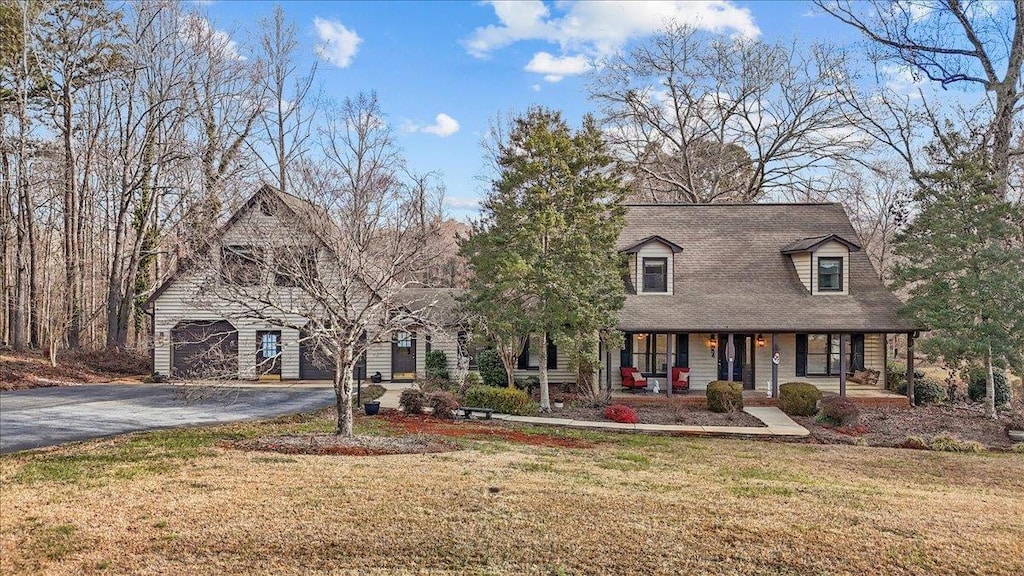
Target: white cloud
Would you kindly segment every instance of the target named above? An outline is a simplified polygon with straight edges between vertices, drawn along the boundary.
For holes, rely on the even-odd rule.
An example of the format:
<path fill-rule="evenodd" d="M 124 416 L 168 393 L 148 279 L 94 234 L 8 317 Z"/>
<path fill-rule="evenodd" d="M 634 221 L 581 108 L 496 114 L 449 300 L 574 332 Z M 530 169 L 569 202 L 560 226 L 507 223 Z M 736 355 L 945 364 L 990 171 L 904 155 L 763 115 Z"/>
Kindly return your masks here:
<path fill-rule="evenodd" d="M 247 59 L 238 52 L 238 43 L 232 39 L 227 32 L 214 28 L 208 19 L 197 14 L 191 13 L 186 15 L 179 32 L 186 39 L 194 45 L 199 46 L 209 43 L 210 50 L 219 52 L 225 57 L 236 60 L 243 60 Z"/>
<path fill-rule="evenodd" d="M 536 83 L 531 85 L 531 89 L 536 92 L 540 92 L 541 90 L 541 85 Z"/>
<path fill-rule="evenodd" d="M 547 5 L 540 0 L 514 1 L 499 0 L 491 2 L 500 23 L 477 28 L 464 43 L 470 54 L 482 58 L 503 47 L 525 40 L 541 40 L 559 45 L 563 52 L 574 52 L 597 56 L 606 55 L 620 49 L 630 40 L 652 35 L 669 20 L 691 25 L 699 29 L 748 37 L 757 37 L 760 33 L 748 8 L 737 8 L 730 0 L 714 0 L 661 2 L 653 1 L 558 2 L 553 6 L 562 13 L 553 17 Z"/>
<path fill-rule="evenodd" d="M 580 55 L 574 56 L 556 57 L 547 52 L 542 51 L 535 54 L 525 68 L 526 71 L 544 75 L 545 80 L 552 83 L 560 81 L 566 76 L 579 75 L 588 71 L 591 67 L 589 60 L 584 56 Z"/>
<path fill-rule="evenodd" d="M 477 210 L 480 206 L 480 200 L 477 198 L 460 198 L 447 196 L 445 199 L 445 203 L 448 207 L 461 210 Z"/>
<path fill-rule="evenodd" d="M 431 134 L 444 138 L 452 135 L 456 133 L 460 130 L 460 126 L 459 122 L 450 116 L 444 113 L 439 113 L 435 118 L 434 124 L 430 125 L 422 126 L 409 121 L 404 122 L 402 126 L 402 130 L 409 133 L 420 132 Z"/>
<path fill-rule="evenodd" d="M 340 21 L 323 19 L 319 17 L 314 17 L 314 25 L 321 42 L 315 46 L 315 53 L 326 62 L 340 68 L 345 68 L 349 66 L 358 49 L 359 44 L 363 41 L 354 30 L 347 29 Z"/>
<path fill-rule="evenodd" d="M 909 97 L 915 99 L 920 97 L 919 89 L 929 84 L 927 78 L 917 72 L 908 66 L 902 65 L 884 64 L 879 67 L 880 72 L 884 78 L 886 87 L 895 92 Z"/>

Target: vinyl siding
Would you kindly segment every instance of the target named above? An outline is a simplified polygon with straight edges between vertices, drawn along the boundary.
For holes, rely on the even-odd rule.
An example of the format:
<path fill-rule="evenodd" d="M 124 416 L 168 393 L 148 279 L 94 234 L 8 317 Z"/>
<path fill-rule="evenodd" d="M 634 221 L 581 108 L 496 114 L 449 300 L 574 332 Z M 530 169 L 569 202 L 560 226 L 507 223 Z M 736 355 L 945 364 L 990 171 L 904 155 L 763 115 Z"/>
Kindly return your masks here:
<path fill-rule="evenodd" d="M 791 255 L 792 261 L 799 278 L 802 283 L 809 292 L 811 291 L 811 254 L 806 252 L 801 253 L 795 253 Z"/>
<path fill-rule="evenodd" d="M 850 268 L 849 249 L 844 245 L 833 240 L 822 245 L 812 254 L 813 262 L 811 269 L 811 285 L 813 294 L 825 296 L 828 295 L 849 295 L 849 272 Z M 819 292 L 817 287 L 818 285 L 818 259 L 822 257 L 837 257 L 842 258 L 842 291 L 836 292 Z"/>
<path fill-rule="evenodd" d="M 633 282 L 638 294 L 648 294 L 654 296 L 673 293 L 674 259 L 674 255 L 671 249 L 667 246 L 657 241 L 652 241 L 641 247 L 633 259 L 633 263 L 631 272 Z M 667 274 L 667 292 L 644 293 L 643 288 L 643 258 L 666 258 L 668 267 Z"/>

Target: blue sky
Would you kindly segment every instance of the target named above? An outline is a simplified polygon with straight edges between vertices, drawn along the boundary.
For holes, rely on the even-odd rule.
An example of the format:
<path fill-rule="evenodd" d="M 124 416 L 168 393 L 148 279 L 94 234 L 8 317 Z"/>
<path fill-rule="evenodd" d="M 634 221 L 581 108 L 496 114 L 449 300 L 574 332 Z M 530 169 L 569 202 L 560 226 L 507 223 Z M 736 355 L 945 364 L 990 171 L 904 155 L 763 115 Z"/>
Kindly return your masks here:
<path fill-rule="evenodd" d="M 296 23 L 308 63 L 320 59 L 318 74 L 325 96 L 339 98 L 375 89 L 413 169 L 440 172 L 446 185 L 451 215 L 462 218 L 475 213 L 474 204 L 484 191 L 481 137 L 495 115 L 537 104 L 562 110 L 572 123 L 594 108 L 585 95 L 586 67 L 596 58 L 649 36 L 670 16 L 725 35 L 759 35 L 766 39 L 826 40 L 842 45 L 858 40 L 853 32 L 830 18 L 815 14 L 813 5 L 803 2 L 603 2 L 599 3 L 522 1 L 511 3 L 455 2 L 282 2 L 286 15 Z M 197 3 L 213 25 L 242 43 L 259 18 L 270 15 L 275 3 L 218 1 Z"/>

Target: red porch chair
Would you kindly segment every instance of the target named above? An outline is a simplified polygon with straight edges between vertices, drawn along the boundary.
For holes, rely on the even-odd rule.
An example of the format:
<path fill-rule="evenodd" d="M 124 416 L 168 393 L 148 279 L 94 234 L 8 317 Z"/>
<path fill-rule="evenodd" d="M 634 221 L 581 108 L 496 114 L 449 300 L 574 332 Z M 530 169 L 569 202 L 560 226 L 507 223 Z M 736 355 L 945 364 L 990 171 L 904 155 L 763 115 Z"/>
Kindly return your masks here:
<path fill-rule="evenodd" d="M 689 385 L 690 369 L 685 367 L 672 367 L 672 386 L 673 392 L 681 392 L 689 389 Z"/>
<path fill-rule="evenodd" d="M 620 367 L 620 373 L 622 380 L 622 385 L 624 389 L 646 389 L 647 385 L 647 381 L 637 369 L 630 367 Z"/>

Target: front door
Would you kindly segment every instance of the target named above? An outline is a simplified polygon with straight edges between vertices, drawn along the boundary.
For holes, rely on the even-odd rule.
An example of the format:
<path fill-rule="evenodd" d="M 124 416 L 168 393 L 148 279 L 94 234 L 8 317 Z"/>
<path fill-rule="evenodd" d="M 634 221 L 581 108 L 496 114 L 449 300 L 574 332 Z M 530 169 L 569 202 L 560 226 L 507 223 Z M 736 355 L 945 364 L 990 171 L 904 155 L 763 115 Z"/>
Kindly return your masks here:
<path fill-rule="evenodd" d="M 733 334 L 735 351 L 732 378 L 729 378 L 728 359 L 728 334 L 718 334 L 719 351 L 718 356 L 718 379 L 742 382 L 744 389 L 753 389 L 753 375 L 752 364 L 748 364 L 750 356 L 748 347 L 753 340 L 752 335 L 738 334 Z"/>
<path fill-rule="evenodd" d="M 257 331 L 256 374 L 261 379 L 281 379 L 281 331 Z"/>
<path fill-rule="evenodd" d="M 414 332 L 401 331 L 395 334 L 392 344 L 392 381 L 411 381 L 415 380 L 416 372 L 416 336 Z"/>

